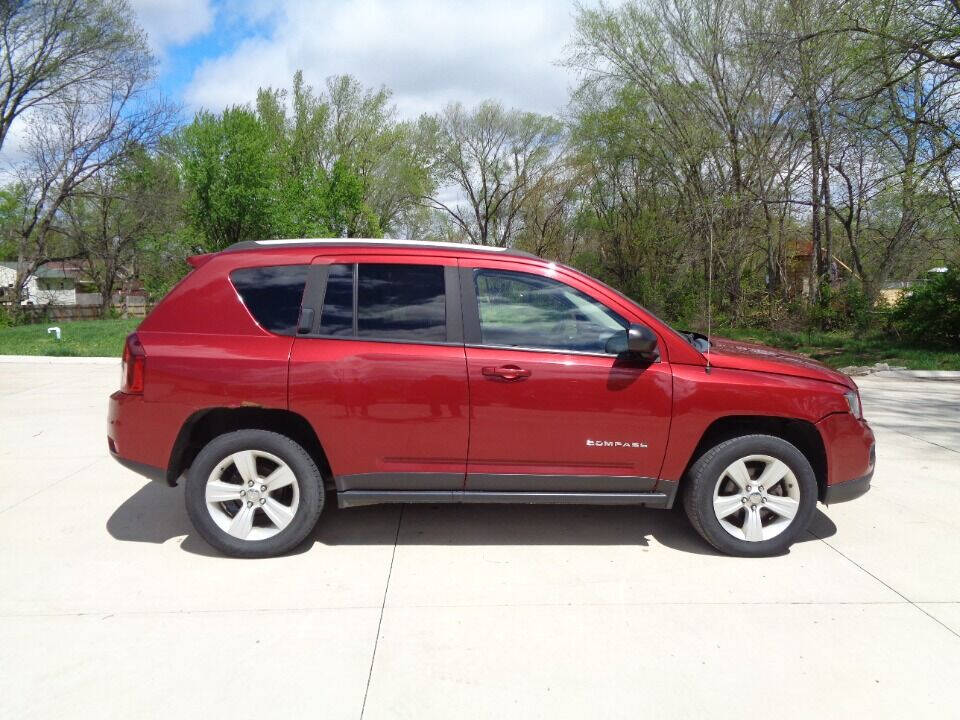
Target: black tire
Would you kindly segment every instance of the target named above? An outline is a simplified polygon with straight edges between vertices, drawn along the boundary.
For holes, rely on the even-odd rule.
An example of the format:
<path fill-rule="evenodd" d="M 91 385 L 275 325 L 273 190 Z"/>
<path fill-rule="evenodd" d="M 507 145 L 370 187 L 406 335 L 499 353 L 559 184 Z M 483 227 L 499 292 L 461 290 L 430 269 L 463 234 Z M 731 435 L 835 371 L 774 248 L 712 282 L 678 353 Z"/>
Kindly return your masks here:
<path fill-rule="evenodd" d="M 690 522 L 700 535 L 716 549 L 726 554 L 744 557 L 759 557 L 783 554 L 808 527 L 817 503 L 817 483 L 814 471 L 806 457 L 792 444 L 778 437 L 757 434 L 739 437 L 720 443 L 702 455 L 693 465 L 686 476 L 683 503 Z M 751 455 L 765 455 L 779 460 L 789 467 L 797 481 L 800 496 L 798 510 L 790 524 L 777 535 L 768 540 L 752 541 L 736 538 L 723 528 L 713 507 L 714 489 L 723 472 L 737 460 Z"/>
<path fill-rule="evenodd" d="M 262 430 L 239 430 L 216 437 L 201 450 L 188 471 L 185 492 L 186 509 L 195 529 L 211 546 L 229 556 L 245 558 L 262 558 L 280 555 L 291 550 L 305 540 L 315 527 L 324 504 L 324 497 L 322 476 L 311 456 L 298 444 L 284 435 Z M 207 479 L 216 466 L 229 455 L 244 450 L 256 450 L 269 453 L 283 460 L 293 472 L 299 493 L 299 501 L 293 518 L 288 525 L 271 537 L 259 540 L 245 540 L 231 535 L 220 527 L 212 518 L 206 504 L 206 491 Z"/>

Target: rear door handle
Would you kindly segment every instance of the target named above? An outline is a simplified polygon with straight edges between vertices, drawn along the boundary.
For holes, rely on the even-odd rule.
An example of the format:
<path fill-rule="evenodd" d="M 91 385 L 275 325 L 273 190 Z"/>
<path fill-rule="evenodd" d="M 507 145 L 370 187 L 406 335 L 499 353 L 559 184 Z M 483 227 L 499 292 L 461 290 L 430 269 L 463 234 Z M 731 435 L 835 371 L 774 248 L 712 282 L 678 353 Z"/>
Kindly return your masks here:
<path fill-rule="evenodd" d="M 506 365 L 502 366 L 486 366 L 482 367 L 482 374 L 487 377 L 496 378 L 513 381 L 527 378 L 531 376 L 531 370 L 521 368 L 515 365 Z"/>

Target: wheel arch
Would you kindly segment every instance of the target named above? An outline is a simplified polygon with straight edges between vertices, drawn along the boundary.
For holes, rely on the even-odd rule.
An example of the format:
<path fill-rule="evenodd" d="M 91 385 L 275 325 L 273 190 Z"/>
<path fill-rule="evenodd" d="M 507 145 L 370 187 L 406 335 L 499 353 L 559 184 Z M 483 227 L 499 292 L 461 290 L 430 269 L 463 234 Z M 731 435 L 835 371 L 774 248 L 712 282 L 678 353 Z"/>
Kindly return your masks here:
<path fill-rule="evenodd" d="M 692 465 L 707 451 L 721 442 L 745 435 L 762 434 L 778 437 L 794 445 L 809 461 L 814 471 L 818 489 L 818 499 L 822 500 L 827 484 L 827 461 L 826 450 L 820 433 L 813 423 L 801 419 L 773 416 L 735 415 L 717 418 L 705 430 L 688 461 L 680 481 L 680 492 L 683 492 L 686 477 Z"/>
<path fill-rule="evenodd" d="M 331 483 L 332 474 L 326 454 L 313 428 L 303 416 L 288 410 L 254 407 L 215 407 L 197 411 L 184 422 L 173 445 L 166 473 L 166 481 L 171 486 L 175 486 L 180 476 L 190 467 L 200 450 L 215 437 L 238 430 L 254 429 L 275 432 L 286 436 L 301 445 L 314 460 L 326 483 Z"/>

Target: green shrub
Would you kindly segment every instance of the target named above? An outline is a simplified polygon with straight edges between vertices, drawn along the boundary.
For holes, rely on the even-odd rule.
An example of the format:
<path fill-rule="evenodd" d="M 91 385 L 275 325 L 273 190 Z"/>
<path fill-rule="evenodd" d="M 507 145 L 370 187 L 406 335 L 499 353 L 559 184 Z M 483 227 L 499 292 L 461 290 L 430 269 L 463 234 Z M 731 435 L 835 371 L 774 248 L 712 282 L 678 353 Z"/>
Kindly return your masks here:
<path fill-rule="evenodd" d="M 837 287 L 825 283 L 820 286 L 820 301 L 810 309 L 810 324 L 814 327 L 824 330 L 866 329 L 870 323 L 871 304 L 861 285 L 855 281 L 849 281 Z"/>
<path fill-rule="evenodd" d="M 901 298 L 893 312 L 893 322 L 896 329 L 913 341 L 932 346 L 951 348 L 960 348 L 960 272 L 955 268 L 942 273 L 931 273 L 931 276 L 914 286 L 909 293 Z"/>

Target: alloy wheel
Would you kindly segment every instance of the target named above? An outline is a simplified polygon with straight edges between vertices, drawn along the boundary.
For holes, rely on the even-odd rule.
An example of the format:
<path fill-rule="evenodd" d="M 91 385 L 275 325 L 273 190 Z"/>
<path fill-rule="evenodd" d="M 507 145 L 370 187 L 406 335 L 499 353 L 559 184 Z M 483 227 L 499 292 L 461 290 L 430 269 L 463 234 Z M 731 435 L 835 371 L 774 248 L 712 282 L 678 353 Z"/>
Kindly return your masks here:
<path fill-rule="evenodd" d="M 713 495 L 713 506 L 716 517 L 723 529 L 733 537 L 750 542 L 760 542 L 772 539 L 787 529 L 793 521 L 800 508 L 800 488 L 794 473 L 782 460 L 766 455 L 749 455 L 732 462 L 721 474 L 715 485 Z"/>
<path fill-rule="evenodd" d="M 236 538 L 249 541 L 265 540 L 284 530 L 295 517 L 299 504 L 299 486 L 295 474 L 282 459 L 268 452 L 257 450 L 243 450 L 229 455 L 219 462 L 208 476 L 205 489 L 206 506 L 210 516 L 221 529 Z"/>

